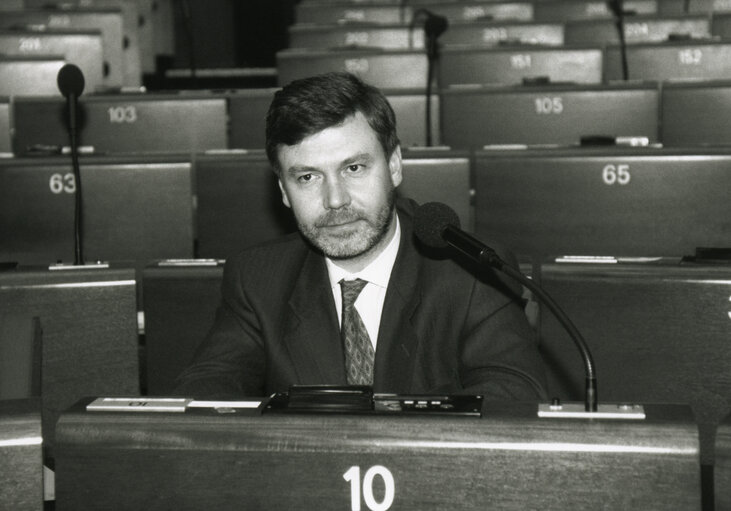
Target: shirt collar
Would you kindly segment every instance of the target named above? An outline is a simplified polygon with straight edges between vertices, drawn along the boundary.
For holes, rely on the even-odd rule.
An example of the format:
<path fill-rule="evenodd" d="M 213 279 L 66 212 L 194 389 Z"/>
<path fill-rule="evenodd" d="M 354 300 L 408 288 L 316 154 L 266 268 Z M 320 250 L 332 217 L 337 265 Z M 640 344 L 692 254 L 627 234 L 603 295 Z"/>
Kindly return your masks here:
<path fill-rule="evenodd" d="M 339 286 L 340 279 L 353 280 L 359 278 L 383 288 L 387 288 L 391 272 L 395 263 L 396 258 L 400 244 L 401 233 L 400 222 L 396 213 L 396 228 L 393 236 L 390 242 L 374 261 L 357 273 L 351 273 L 336 265 L 327 256 L 325 259 L 331 284 L 331 287 Z"/>

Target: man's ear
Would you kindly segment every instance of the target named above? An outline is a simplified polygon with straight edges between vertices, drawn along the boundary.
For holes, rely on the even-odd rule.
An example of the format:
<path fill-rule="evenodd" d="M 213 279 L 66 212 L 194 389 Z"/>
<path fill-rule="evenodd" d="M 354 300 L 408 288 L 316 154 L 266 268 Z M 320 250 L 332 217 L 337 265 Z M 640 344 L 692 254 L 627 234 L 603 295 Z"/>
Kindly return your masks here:
<path fill-rule="evenodd" d="M 393 151 L 389 159 L 389 168 L 392 182 L 394 187 L 399 186 L 402 181 L 402 158 L 401 149 L 398 145 Z"/>
<path fill-rule="evenodd" d="M 278 181 L 279 186 L 282 196 L 282 200 L 285 206 L 291 209 L 291 205 L 284 187 L 280 178 Z"/>

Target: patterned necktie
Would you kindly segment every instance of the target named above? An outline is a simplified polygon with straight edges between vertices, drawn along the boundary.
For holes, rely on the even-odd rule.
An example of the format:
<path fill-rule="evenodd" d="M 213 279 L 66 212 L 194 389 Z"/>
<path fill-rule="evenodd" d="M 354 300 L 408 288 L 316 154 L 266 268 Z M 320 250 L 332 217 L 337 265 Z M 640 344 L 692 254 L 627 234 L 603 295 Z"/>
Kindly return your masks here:
<path fill-rule="evenodd" d="M 342 319 L 341 334 L 345 350 L 345 365 L 348 384 L 353 385 L 372 385 L 373 381 L 374 350 L 363 321 L 354 305 L 355 301 L 367 282 L 360 279 L 350 281 L 340 280 L 342 296 Z"/>

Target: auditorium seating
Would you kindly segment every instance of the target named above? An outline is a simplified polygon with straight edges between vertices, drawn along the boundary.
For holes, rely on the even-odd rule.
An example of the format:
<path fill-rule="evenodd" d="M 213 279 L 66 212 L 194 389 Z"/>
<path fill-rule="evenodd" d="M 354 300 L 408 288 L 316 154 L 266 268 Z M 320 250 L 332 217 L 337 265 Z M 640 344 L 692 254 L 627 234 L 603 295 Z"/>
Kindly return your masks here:
<path fill-rule="evenodd" d="M 0 460 L 0 494 L 3 508 L 15 511 L 38 511 L 44 509 L 43 458 L 42 454 L 41 409 L 40 399 L 22 399 L 0 400 Z"/>
<path fill-rule="evenodd" d="M 243 89 L 226 93 L 229 131 L 228 149 L 263 149 L 265 144 L 265 128 L 266 114 L 276 89 Z"/>
<path fill-rule="evenodd" d="M 29 318 L 24 312 L 16 313 L 9 313 L 0 309 L 0 400 L 35 398 L 41 397 L 42 328 L 39 317 Z"/>
<path fill-rule="evenodd" d="M 633 84 L 604 85 L 534 85 L 503 87 L 457 88 L 442 91 L 440 100 L 443 143 L 453 147 L 478 148 L 487 145 L 516 144 L 520 145 L 551 144 L 563 146 L 577 145 L 584 136 L 633 137 L 652 143 L 659 142 L 658 110 L 660 90 L 657 84 Z"/>
<path fill-rule="evenodd" d="M 354 73 L 366 81 L 378 87 L 391 89 L 418 88 L 425 89 L 427 80 L 427 58 L 423 51 L 411 50 L 360 49 L 356 48 L 344 50 L 303 50 L 291 49 L 277 52 L 278 84 L 284 85 L 295 79 L 330 71 L 346 71 Z"/>
<path fill-rule="evenodd" d="M 226 98 L 222 95 L 201 93 L 160 94 L 82 95 L 79 102 L 78 133 L 79 144 L 96 153 L 107 154 L 136 153 L 188 153 L 213 149 L 224 149 L 228 147 Z M 69 144 L 66 123 L 66 103 L 57 92 L 56 97 L 17 97 L 13 105 L 13 115 L 15 122 L 14 153 L 21 156 L 42 153 L 46 150 L 57 150 Z"/>
<path fill-rule="evenodd" d="M 33 56 L 10 56 L 0 55 L 0 95 L 4 96 L 27 95 L 48 95 L 58 93 L 56 78 L 59 71 L 65 63 L 63 55 Z"/>
<path fill-rule="evenodd" d="M 707 81 L 703 82 L 667 84 L 663 87 L 661 114 L 662 123 L 661 138 L 665 146 L 718 146 L 731 145 L 731 81 Z"/>
<path fill-rule="evenodd" d="M 290 48 L 316 48 L 320 49 L 354 47 L 375 47 L 393 49 L 424 48 L 424 42 L 423 31 L 418 26 L 412 30 L 407 24 L 337 24 L 296 24 L 289 27 Z"/>
<path fill-rule="evenodd" d="M 360 23 L 364 22 L 383 23 L 396 23 L 409 21 L 411 12 L 408 7 L 394 3 L 373 4 L 367 3 L 358 4 L 336 3 L 302 2 L 296 5 L 295 18 L 297 24 L 318 23 Z"/>
<path fill-rule="evenodd" d="M 434 13 L 446 17 L 449 22 L 487 20 L 514 20 L 529 21 L 534 19 L 535 4 L 528 1 L 473 1 L 455 2 L 446 1 L 424 4 L 423 7 Z M 409 21 L 413 20 L 422 6 L 413 4 Z"/>
<path fill-rule="evenodd" d="M 101 32 L 99 30 L 87 31 L 76 30 L 72 31 L 63 30 L 45 31 L 18 31 L 0 30 L 0 53 L 13 56 L 48 56 L 53 55 L 62 56 L 66 62 L 71 62 L 78 66 L 84 73 L 87 91 L 93 91 L 110 84 L 104 72 L 104 57 Z"/>
<path fill-rule="evenodd" d="M 607 402 L 684 402 L 692 406 L 700 428 L 702 464 L 713 463 L 713 435 L 718 422 L 731 411 L 731 381 L 728 370 L 731 359 L 728 342 L 730 279 L 730 265 L 699 260 L 684 262 L 674 258 L 649 262 L 587 263 L 557 263 L 541 265 L 540 276 L 533 275 L 561 306 L 589 344 L 596 364 L 600 400 Z M 540 345 L 547 365 L 551 392 L 563 399 L 578 400 L 583 399 L 584 377 L 581 361 L 571 346 L 572 342 L 565 331 L 549 313 L 541 309 Z"/>
<path fill-rule="evenodd" d="M 559 46 L 564 44 L 564 23 L 551 23 L 535 21 L 503 20 L 491 20 L 460 21 L 450 22 L 448 29 L 438 40 L 445 46 L 454 45 L 474 45 L 485 44 L 492 45 L 510 43 L 553 45 Z"/>
<path fill-rule="evenodd" d="M 42 328 L 42 350 L 41 385 L 43 440 L 44 449 L 52 456 L 55 424 L 60 412 L 82 397 L 99 393 L 113 395 L 136 394 L 140 392 L 136 311 L 135 273 L 133 269 L 112 268 L 108 269 L 73 269 L 69 270 L 23 269 L 0 272 L 0 310 L 6 315 L 30 321 L 37 316 Z"/>
<path fill-rule="evenodd" d="M 662 43 L 640 43 L 627 46 L 627 56 L 628 76 L 630 80 L 651 80 L 655 81 L 731 79 L 731 41 L 715 41 L 689 40 L 687 41 L 673 41 Z M 608 46 L 605 51 L 604 68 L 605 80 L 622 80 L 620 47 L 616 46 Z"/>
<path fill-rule="evenodd" d="M 544 21 L 556 21 L 561 22 L 612 17 L 612 12 L 607 2 L 594 0 L 543 0 L 535 3 L 534 19 Z M 666 0 L 627 0 L 622 3 L 624 10 L 637 14 L 653 14 L 658 13 L 659 5 Z"/>
<path fill-rule="evenodd" d="M 11 153 L 11 129 L 10 112 L 9 97 L 0 97 L 0 156 Z"/>
<path fill-rule="evenodd" d="M 729 240 L 729 220 L 731 213 L 728 191 L 731 187 L 728 150 L 695 150 L 609 147 L 605 148 L 580 147 L 569 149 L 487 150 L 475 153 L 475 196 L 476 232 L 479 238 L 489 236 L 501 240 L 518 254 L 526 256 L 567 255 L 653 256 L 680 256 L 694 254 L 696 247 L 727 247 Z"/>
<path fill-rule="evenodd" d="M 629 81 L 622 80 L 619 36 L 609 4 L 599 0 L 484 1 L 398 0 L 302 0 L 296 3 L 296 23 L 289 28 L 290 46 L 277 54 L 276 85 L 328 70 L 351 71 L 384 90 L 395 111 L 404 157 L 404 181 L 399 193 L 422 202 L 436 200 L 453 206 L 464 228 L 482 240 L 505 243 L 574 320 L 592 348 L 598 369 L 600 402 L 689 403 L 700 426 L 700 461 L 705 470 L 716 462 L 716 504 L 719 509 L 730 503 L 727 446 L 713 448 L 715 427 L 721 422 L 717 441 L 729 443 L 722 417 L 730 412 L 726 350 L 731 278 L 728 263 L 679 259 L 703 247 L 729 247 L 731 230 L 728 191 L 731 187 L 731 3 L 727 0 L 628 0 L 623 2 Z M 72 0 L 63 8 L 45 9 L 43 0 L 5 1 L 0 6 L 0 181 L 0 260 L 40 266 L 34 270 L 0 271 L 0 341 L 8 330 L 44 333 L 42 399 L 44 445 L 55 447 L 53 426 L 61 411 L 87 395 L 166 395 L 211 324 L 219 299 L 223 260 L 242 249 L 296 229 L 263 151 L 265 116 L 276 87 L 166 92 L 140 89 L 143 72 L 165 74 L 164 58 L 187 62 L 184 52 L 174 50 L 173 20 L 180 6 L 170 0 Z M 80 145 L 83 188 L 86 260 L 125 261 L 125 270 L 63 272 L 45 269 L 55 261 L 73 261 L 73 177 L 68 149 L 65 103 L 55 82 L 59 68 L 70 60 L 83 67 L 87 85 L 80 100 Z M 547 363 L 551 395 L 569 401 L 582 399 L 583 372 L 568 338 L 544 307 L 540 307 L 537 335 Z M 431 148 L 425 148 L 427 67 L 422 19 L 410 25 L 415 13 L 422 8 L 447 17 L 431 102 Z M 38 466 L 34 462 L 28 491 L 38 509 Z M 20 404 L 1 402 L 0 423 Z M 47 30 L 17 31 L 27 25 L 45 25 Z M 554 262 L 563 256 L 596 256 Z M 8 360 L 0 344 L 0 367 Z M 29 456 L 39 456 L 40 448 L 32 445 Z"/>
<path fill-rule="evenodd" d="M 597 84 L 602 82 L 603 49 L 596 47 L 560 47 L 529 45 L 521 46 L 491 47 L 476 46 L 466 47 L 446 47 L 442 50 L 438 76 L 440 88 L 453 85 L 496 84 L 520 84 L 524 79 L 546 78 L 554 82 L 573 82 L 587 84 Z"/>
<path fill-rule="evenodd" d="M 723 39 L 731 38 L 731 13 L 714 13 L 712 17 L 711 28 L 712 35 L 717 36 Z"/>
<path fill-rule="evenodd" d="M 652 15 L 636 16 L 627 17 L 624 23 L 624 39 L 627 45 L 642 42 L 664 42 L 671 38 L 692 38 L 697 39 L 710 38 L 711 34 L 710 19 L 707 15 L 678 15 L 673 17 Z M 594 44 L 598 43 L 619 44 L 619 36 L 615 21 L 611 19 L 598 19 L 569 22 L 565 23 L 565 44 Z"/>
<path fill-rule="evenodd" d="M 196 253 L 198 257 L 224 259 L 247 247 L 273 238 L 296 229 L 288 209 L 283 205 L 275 174 L 271 171 L 264 150 L 227 153 L 197 155 L 194 164 L 194 177 L 196 200 L 196 230 L 197 234 Z"/>
<path fill-rule="evenodd" d="M 145 372 L 143 377 L 148 396 L 169 396 L 174 390 L 176 377 L 192 361 L 194 353 L 213 323 L 215 312 L 221 301 L 220 288 L 223 271 L 222 262 L 214 260 L 192 261 L 162 261 L 153 263 L 146 267 L 142 274 L 142 290 L 144 305 L 145 329 Z"/>
<path fill-rule="evenodd" d="M 28 30 L 41 30 L 53 32 L 59 30 L 100 30 L 103 54 L 104 85 L 110 87 L 120 87 L 124 85 L 134 85 L 125 81 L 125 60 L 124 53 L 136 49 L 139 54 L 139 48 L 124 48 L 124 41 L 122 13 L 120 9 L 66 9 L 62 11 L 46 9 L 25 9 L 14 11 L 5 11 L 0 19 L 0 28 L 17 30 L 22 27 Z M 136 70 L 130 70 L 129 76 L 137 75 L 137 85 L 139 85 L 139 64 Z"/>
<path fill-rule="evenodd" d="M 142 265 L 149 259 L 193 257 L 193 247 L 190 160 L 178 157 L 129 156 L 112 158 L 82 157 L 80 165 L 84 197 L 83 211 L 84 253 L 88 261 L 132 261 Z M 0 260 L 17 261 L 23 264 L 48 264 L 61 260 L 67 263 L 74 261 L 74 191 L 76 187 L 69 157 L 47 158 L 0 159 L 0 231 L 3 241 L 0 247 Z"/>

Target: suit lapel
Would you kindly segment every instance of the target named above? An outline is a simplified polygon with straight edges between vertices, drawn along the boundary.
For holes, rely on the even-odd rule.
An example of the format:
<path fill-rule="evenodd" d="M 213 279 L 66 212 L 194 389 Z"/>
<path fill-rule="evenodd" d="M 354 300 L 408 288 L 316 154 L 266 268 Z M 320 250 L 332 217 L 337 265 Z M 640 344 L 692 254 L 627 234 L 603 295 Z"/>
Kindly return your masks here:
<path fill-rule="evenodd" d="M 410 221 L 400 214 L 402 231 L 399 250 L 391 275 L 387 291 L 382 314 L 376 353 L 374 383 L 374 389 L 378 392 L 407 392 L 411 385 L 414 368 L 415 352 L 419 340 L 411 319 L 420 302 L 421 294 L 418 275 L 420 268 L 419 258 L 412 243 L 412 231 Z"/>
<path fill-rule="evenodd" d="M 305 258 L 303 266 L 289 301 L 291 316 L 285 319 L 284 342 L 288 349 L 299 380 L 303 383 L 313 382 L 339 384 L 345 384 L 346 380 L 343 358 L 343 354 L 335 308 L 326 267 L 322 257 L 310 250 Z"/>

